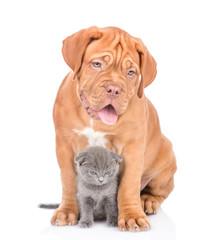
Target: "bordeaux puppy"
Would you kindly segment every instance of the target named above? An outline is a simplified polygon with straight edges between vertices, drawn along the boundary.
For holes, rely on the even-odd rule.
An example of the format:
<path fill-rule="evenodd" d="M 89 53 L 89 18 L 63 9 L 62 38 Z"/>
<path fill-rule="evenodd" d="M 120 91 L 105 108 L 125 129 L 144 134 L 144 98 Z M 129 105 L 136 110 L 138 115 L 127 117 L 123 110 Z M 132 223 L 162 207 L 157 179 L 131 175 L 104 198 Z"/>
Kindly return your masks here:
<path fill-rule="evenodd" d="M 118 193 L 118 202 L 119 214 L 118 223 L 119 229 L 133 231 L 146 230 L 150 223 L 146 214 L 155 214 L 164 200 L 174 188 L 174 181 L 173 177 L 176 170 L 176 162 L 171 143 L 161 132 L 157 113 L 153 105 L 144 95 L 144 90 L 154 79 L 156 75 L 156 62 L 140 39 L 135 38 L 122 30 L 114 27 L 102 28 L 92 27 L 80 31 L 64 39 L 62 52 L 64 59 L 72 70 L 65 78 L 60 87 L 54 106 L 53 116 L 56 134 L 56 152 L 61 174 L 63 190 L 62 201 L 59 207 L 54 213 L 50 223 L 57 225 L 75 225 L 78 220 L 78 208 L 76 198 L 76 179 L 74 157 L 81 151 L 89 146 L 97 145 L 104 146 L 122 156 L 123 160 L 121 165 L 120 182 Z"/>

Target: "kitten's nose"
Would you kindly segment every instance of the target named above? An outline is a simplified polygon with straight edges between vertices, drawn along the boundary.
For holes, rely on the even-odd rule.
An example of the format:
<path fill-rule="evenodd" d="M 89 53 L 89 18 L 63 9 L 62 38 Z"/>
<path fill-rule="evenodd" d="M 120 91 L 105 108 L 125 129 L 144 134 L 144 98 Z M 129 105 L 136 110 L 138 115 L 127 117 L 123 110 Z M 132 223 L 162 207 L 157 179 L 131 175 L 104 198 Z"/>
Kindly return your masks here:
<path fill-rule="evenodd" d="M 99 177 L 98 179 L 100 183 L 103 182 L 104 178 L 103 177 Z"/>

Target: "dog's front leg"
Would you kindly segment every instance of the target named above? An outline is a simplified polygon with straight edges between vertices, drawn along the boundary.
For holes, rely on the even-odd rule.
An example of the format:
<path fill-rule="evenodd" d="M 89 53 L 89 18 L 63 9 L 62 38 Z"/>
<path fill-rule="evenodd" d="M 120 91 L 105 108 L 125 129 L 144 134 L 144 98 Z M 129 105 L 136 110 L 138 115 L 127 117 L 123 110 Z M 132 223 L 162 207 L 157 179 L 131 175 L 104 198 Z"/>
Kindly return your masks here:
<path fill-rule="evenodd" d="M 144 156 L 144 151 L 140 151 L 140 146 L 134 144 L 132 145 L 126 146 L 126 148 L 122 155 L 123 159 L 122 170 L 122 175 L 119 187 L 118 194 L 118 203 L 119 211 L 118 226 L 121 231 L 127 231 L 125 230 L 133 231 L 148 230 L 150 227 L 150 221 L 146 215 L 143 211 L 141 206 L 140 193 L 141 175 L 142 175 Z"/>
<path fill-rule="evenodd" d="M 61 171 L 62 189 L 62 201 L 58 209 L 56 209 L 51 220 L 51 224 L 54 225 L 60 226 L 67 225 L 73 225 L 77 224 L 78 220 L 78 208 L 76 198 L 76 178 L 74 166 L 74 154 L 71 145 L 68 145 L 67 141 L 59 137 L 56 137 L 56 151 L 58 163 Z"/>

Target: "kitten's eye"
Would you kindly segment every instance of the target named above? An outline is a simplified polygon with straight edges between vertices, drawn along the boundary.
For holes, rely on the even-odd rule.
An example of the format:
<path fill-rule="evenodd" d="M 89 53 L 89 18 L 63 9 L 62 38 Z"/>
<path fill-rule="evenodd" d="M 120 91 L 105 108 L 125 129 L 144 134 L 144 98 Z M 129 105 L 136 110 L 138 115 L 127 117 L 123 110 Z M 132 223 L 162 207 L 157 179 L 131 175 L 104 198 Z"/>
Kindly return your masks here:
<path fill-rule="evenodd" d="M 96 172 L 90 171 L 89 174 L 94 176 L 95 174 L 96 176 Z"/>
<path fill-rule="evenodd" d="M 111 171 L 107 171 L 106 173 L 105 171 L 105 175 L 110 175 L 111 173 Z"/>
<path fill-rule="evenodd" d="M 95 68 L 101 68 L 101 63 L 99 62 L 92 62 L 92 66 Z"/>

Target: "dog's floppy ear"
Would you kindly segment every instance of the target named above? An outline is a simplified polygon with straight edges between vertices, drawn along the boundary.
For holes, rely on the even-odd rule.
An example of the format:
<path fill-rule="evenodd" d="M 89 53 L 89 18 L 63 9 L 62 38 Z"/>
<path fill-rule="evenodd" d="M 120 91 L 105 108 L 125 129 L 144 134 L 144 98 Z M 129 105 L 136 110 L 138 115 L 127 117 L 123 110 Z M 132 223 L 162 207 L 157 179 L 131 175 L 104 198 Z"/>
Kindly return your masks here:
<path fill-rule="evenodd" d="M 150 53 L 146 47 L 140 39 L 136 39 L 137 42 L 136 47 L 137 50 L 140 56 L 140 65 L 141 77 L 141 81 L 139 85 L 138 92 L 138 97 L 141 98 L 144 92 L 144 88 L 145 88 L 152 83 L 155 78 L 157 73 L 157 69 L 156 67 L 157 65 L 155 60 Z"/>
<path fill-rule="evenodd" d="M 97 27 L 91 27 L 87 29 L 84 29 L 68 37 L 63 41 L 63 45 L 62 52 L 64 59 L 67 64 L 74 72 L 74 77 L 76 74 L 81 66 L 83 57 L 85 50 L 88 45 L 92 40 L 101 38 L 101 33 Z"/>

